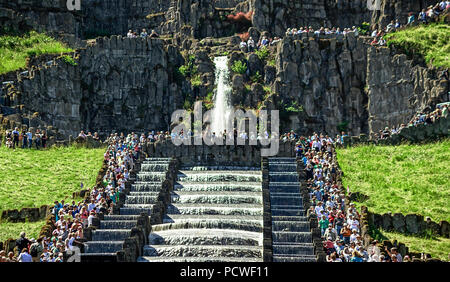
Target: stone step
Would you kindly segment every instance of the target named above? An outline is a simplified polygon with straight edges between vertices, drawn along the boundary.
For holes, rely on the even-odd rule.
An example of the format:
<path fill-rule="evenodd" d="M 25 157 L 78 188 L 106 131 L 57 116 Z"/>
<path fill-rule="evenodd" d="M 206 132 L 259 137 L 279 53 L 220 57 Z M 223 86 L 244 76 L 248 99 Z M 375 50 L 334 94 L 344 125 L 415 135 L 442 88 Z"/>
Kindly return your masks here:
<path fill-rule="evenodd" d="M 143 196 L 148 196 L 155 197 L 159 196 L 160 192 L 161 191 L 130 191 L 130 192 L 127 196 L 127 197 L 130 196 L 134 197 Z"/>
<path fill-rule="evenodd" d="M 300 222 L 298 221 L 272 221 L 272 230 L 275 231 L 287 231 L 306 232 L 310 232 L 310 225 L 309 221 Z"/>
<path fill-rule="evenodd" d="M 253 204 L 262 204 L 262 192 L 197 192 L 190 192 L 178 191 L 171 194 L 171 203 L 186 203 L 209 204 L 246 204 L 244 203 Z"/>
<path fill-rule="evenodd" d="M 143 249 L 143 256 L 156 257 L 232 257 L 261 258 L 263 250 L 262 246 L 250 246 L 230 245 L 226 246 L 210 245 L 180 245 L 176 246 L 154 245 L 146 245 Z"/>
<path fill-rule="evenodd" d="M 140 262 L 262 262 L 263 260 L 262 258 L 240 257 L 154 257 L 142 256 L 144 257 L 139 257 L 137 261 Z"/>
<path fill-rule="evenodd" d="M 162 188 L 162 183 L 160 182 L 153 184 L 142 182 L 144 183 L 136 183 L 131 185 L 131 187 L 130 191 L 133 192 L 159 192 Z"/>
<path fill-rule="evenodd" d="M 315 256 L 302 255 L 298 256 L 288 255 L 273 255 L 273 262 L 316 262 L 317 260 Z"/>
<path fill-rule="evenodd" d="M 142 206 L 151 205 L 156 203 L 158 199 L 158 195 L 141 195 L 137 196 L 133 195 L 127 195 L 126 198 L 124 207 L 130 207 L 130 205 L 137 205 Z"/>
<path fill-rule="evenodd" d="M 151 214 L 152 209 L 150 208 L 138 208 L 129 207 L 125 208 L 120 208 L 120 214 L 123 215 L 135 215 L 139 216 L 142 213 L 147 213 L 148 215 L 152 215 Z"/>
<path fill-rule="evenodd" d="M 268 159 L 269 163 L 269 164 L 274 163 L 294 163 L 296 162 L 296 158 L 288 157 L 272 157 Z"/>
<path fill-rule="evenodd" d="M 289 255 L 293 255 L 297 256 L 304 255 L 314 256 L 314 248 L 313 244 L 303 245 L 297 244 L 273 244 L 273 255 L 281 255 L 285 256 Z"/>
<path fill-rule="evenodd" d="M 92 241 L 122 241 L 129 237 L 131 233 L 131 231 L 130 230 L 118 229 L 98 229 L 92 232 Z"/>
<path fill-rule="evenodd" d="M 262 215 L 263 211 L 262 205 L 248 204 L 205 204 L 207 203 L 201 205 L 197 204 L 182 204 L 177 203 L 168 205 L 167 214 L 204 214 L 231 215 Z"/>
<path fill-rule="evenodd" d="M 100 229 L 125 229 L 129 230 L 137 225 L 137 220 L 101 220 L 100 225 Z"/>
<path fill-rule="evenodd" d="M 290 196 L 282 195 L 271 193 L 270 197 L 271 205 L 271 206 L 276 208 L 285 207 L 294 207 L 302 208 L 303 206 L 303 202 L 302 197 L 297 194 L 291 194 Z"/>
<path fill-rule="evenodd" d="M 201 171 L 205 172 L 214 171 L 228 171 L 226 172 L 233 171 L 258 171 L 258 172 L 262 169 L 259 167 L 252 167 L 232 166 L 182 166 L 179 171 Z"/>
<path fill-rule="evenodd" d="M 254 221 L 262 221 L 263 219 L 262 214 L 260 215 L 253 215 L 255 216 L 249 215 L 244 216 L 234 215 L 213 215 L 203 214 L 195 215 L 173 214 L 169 214 L 164 216 L 164 220 L 163 218 L 164 223 L 171 223 L 181 221 L 186 221 L 190 220 L 197 221 L 222 220 L 224 221 L 231 220 Z"/>
<path fill-rule="evenodd" d="M 104 218 L 105 219 L 100 222 L 111 221 L 109 220 L 113 221 L 118 220 L 120 221 L 125 220 L 136 221 L 138 219 L 139 215 L 105 215 Z"/>
<path fill-rule="evenodd" d="M 115 253 L 120 250 L 122 249 L 124 241 L 91 241 L 84 243 L 85 247 L 85 253 Z"/>
<path fill-rule="evenodd" d="M 304 210 L 298 209 L 277 209 L 271 208 L 271 212 L 272 216 L 304 216 Z"/>
<path fill-rule="evenodd" d="M 179 181 L 174 186 L 174 191 L 176 192 L 180 191 L 181 192 L 189 192 L 187 191 L 198 192 L 207 191 L 208 193 L 213 192 L 222 192 L 220 191 L 227 192 L 257 192 L 261 193 L 262 189 L 261 183 L 251 183 L 229 182 L 204 182 L 200 183 L 192 182 L 191 183 L 187 182 L 183 182 Z"/>
<path fill-rule="evenodd" d="M 272 236 L 273 244 L 276 244 L 276 242 L 286 242 L 307 243 L 312 243 L 312 236 L 311 232 L 295 232 L 287 231 L 289 232 L 281 231 L 272 231 Z"/>
<path fill-rule="evenodd" d="M 299 221 L 301 222 L 308 221 L 308 217 L 304 216 L 272 216 L 272 222 L 277 221 Z"/>
<path fill-rule="evenodd" d="M 153 231 L 167 230 L 176 229 L 229 229 L 242 230 L 254 232 L 262 232 L 263 228 L 263 222 L 262 218 L 258 220 L 246 220 L 233 218 L 225 219 L 193 219 L 191 218 L 179 219 L 175 222 L 171 222 L 164 217 L 163 224 L 153 225 Z"/>
<path fill-rule="evenodd" d="M 260 171 L 255 173 L 249 172 L 233 171 L 232 173 L 225 171 L 211 171 L 206 173 L 202 172 L 194 171 L 180 171 L 177 177 L 177 181 L 202 182 L 262 182 L 262 176 Z"/>
<path fill-rule="evenodd" d="M 149 238 L 149 245 L 223 245 L 235 245 L 258 246 L 262 246 L 263 234 L 260 232 L 254 232 L 238 230 L 216 229 L 176 229 L 172 230 L 164 230 L 150 233 Z"/>

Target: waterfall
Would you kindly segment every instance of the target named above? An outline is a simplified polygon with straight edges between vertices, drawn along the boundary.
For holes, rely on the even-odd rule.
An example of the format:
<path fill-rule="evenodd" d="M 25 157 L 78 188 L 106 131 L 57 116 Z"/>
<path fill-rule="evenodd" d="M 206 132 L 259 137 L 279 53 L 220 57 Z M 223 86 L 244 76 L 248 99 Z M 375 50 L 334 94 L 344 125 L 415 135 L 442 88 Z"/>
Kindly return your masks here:
<path fill-rule="evenodd" d="M 230 104 L 229 97 L 232 89 L 230 85 L 229 78 L 228 60 L 227 56 L 222 56 L 214 58 L 215 68 L 215 76 L 216 90 L 214 102 L 214 107 L 212 111 L 212 115 L 211 132 L 215 132 L 216 136 L 222 133 L 226 130 L 230 115 L 232 111 L 232 108 Z"/>

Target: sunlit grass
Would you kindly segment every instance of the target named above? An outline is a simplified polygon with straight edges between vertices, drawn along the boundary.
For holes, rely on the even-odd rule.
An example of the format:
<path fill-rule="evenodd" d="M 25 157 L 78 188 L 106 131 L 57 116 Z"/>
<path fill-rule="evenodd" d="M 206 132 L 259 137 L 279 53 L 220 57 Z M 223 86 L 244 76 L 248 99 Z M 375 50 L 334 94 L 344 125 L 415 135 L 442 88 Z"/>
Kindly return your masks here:
<path fill-rule="evenodd" d="M 425 58 L 426 62 L 438 67 L 443 67 L 450 68 L 450 25 L 443 23 L 435 23 L 437 24 L 421 25 L 405 29 L 400 31 L 388 34 L 385 36 L 388 46 L 392 44 L 403 49 L 408 54 L 416 53 L 420 54 Z"/>
<path fill-rule="evenodd" d="M 38 238 L 40 232 L 45 223 L 45 219 L 41 221 L 33 222 L 18 223 L 2 222 L 0 224 L 0 242 L 3 242 L 10 238 L 14 239 L 18 239 L 22 231 L 26 233 L 26 237 L 30 239 L 33 238 Z"/>
<path fill-rule="evenodd" d="M 356 205 L 366 205 L 370 211 L 381 214 L 389 211 L 393 213 L 399 212 L 404 214 L 415 213 L 430 217 L 435 222 L 442 220 L 450 221 L 450 139 L 441 142 L 422 145 L 378 146 L 362 146 L 345 149 L 339 149 L 337 153 L 340 166 L 344 173 L 343 184 L 346 188 L 348 184 L 352 192 L 359 192 L 369 196 L 369 199 Z"/>
<path fill-rule="evenodd" d="M 105 148 L 92 149 L 69 147 L 54 148 L 47 150 L 36 150 L 20 149 L 12 150 L 4 147 L 0 147 L 0 169 L 1 173 L 0 182 L 0 211 L 7 209 L 20 209 L 26 207 L 39 207 L 43 205 L 51 204 L 56 200 L 68 200 L 72 198 L 72 193 L 81 190 L 81 184 L 83 181 L 84 187 L 90 187 L 95 184 L 96 177 L 101 167 Z"/>
<path fill-rule="evenodd" d="M 449 261 L 450 247 L 450 240 L 449 238 L 430 236 L 419 236 L 407 235 L 395 232 L 390 232 L 383 230 L 379 230 L 383 237 L 385 237 L 392 241 L 396 240 L 408 246 L 410 252 L 421 253 L 426 253 L 430 254 L 433 258 L 437 258 L 443 261 Z"/>
<path fill-rule="evenodd" d="M 26 66 L 26 59 L 32 55 L 37 56 L 44 54 L 59 54 L 74 51 L 64 44 L 44 34 L 35 32 L 34 31 L 22 36 L 18 36 L 6 35 L 0 36 L 0 74 L 20 69 Z"/>

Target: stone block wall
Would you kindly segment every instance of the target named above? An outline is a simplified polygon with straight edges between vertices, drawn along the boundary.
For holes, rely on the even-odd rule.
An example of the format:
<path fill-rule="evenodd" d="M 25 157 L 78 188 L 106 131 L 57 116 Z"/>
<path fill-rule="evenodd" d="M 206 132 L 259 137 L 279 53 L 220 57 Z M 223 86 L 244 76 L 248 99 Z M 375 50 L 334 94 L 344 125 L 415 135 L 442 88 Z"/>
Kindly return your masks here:
<path fill-rule="evenodd" d="M 143 146 L 143 150 L 148 156 L 155 157 L 175 157 L 182 163 L 185 165 L 192 166 L 201 164 L 214 165 L 237 166 L 260 167 L 261 163 L 261 146 L 241 145 L 243 146 L 232 146 L 225 145 L 221 146 L 217 145 L 213 146 L 201 145 L 183 145 L 177 146 L 173 144 L 171 140 L 163 140 L 153 143 L 148 143 Z M 279 151 L 277 156 L 282 157 L 295 157 L 295 142 L 280 142 Z"/>
<path fill-rule="evenodd" d="M 404 215 L 400 213 L 391 214 L 393 213 L 378 214 L 367 211 L 368 213 L 368 223 L 373 226 L 377 228 L 381 228 L 388 231 L 393 231 L 401 233 L 412 234 L 422 234 L 430 230 L 433 234 L 441 236 L 449 239 L 450 225 L 447 221 L 441 221 L 437 223 L 430 220 L 424 220 L 424 216 L 415 214 Z"/>
<path fill-rule="evenodd" d="M 348 122 L 348 127 L 356 134 L 367 132 L 367 112 L 365 106 L 367 102 L 367 96 L 364 89 L 366 78 L 366 68 L 367 64 L 366 57 L 367 44 L 364 37 L 356 37 L 352 32 L 346 36 L 324 36 L 318 37 L 311 34 L 303 34 L 299 36 L 288 36 L 279 44 L 276 56 L 276 79 L 272 88 L 286 104 L 296 102 L 303 107 L 306 118 L 299 116 L 299 120 L 293 129 L 308 135 L 314 131 L 319 131 L 334 134 L 338 133 L 338 125 L 343 122 Z"/>
<path fill-rule="evenodd" d="M 182 106 L 183 100 L 179 87 L 175 80 L 173 68 L 182 64 L 182 58 L 177 49 L 170 45 L 164 45 L 161 39 L 123 38 L 119 35 L 109 38 L 98 38 L 94 44 L 79 50 L 77 65 L 68 64 L 61 58 L 55 60 L 55 64 L 50 67 L 45 67 L 30 71 L 30 76 L 22 79 L 17 86 L 18 94 L 16 99 L 12 102 L 14 106 L 24 105 L 24 112 L 38 112 L 42 120 L 59 129 L 64 136 L 77 135 L 82 130 L 109 134 L 113 130 L 167 130 L 171 113 L 176 109 Z"/>
<path fill-rule="evenodd" d="M 372 144 L 397 145 L 406 142 L 416 143 L 428 140 L 435 140 L 444 137 L 448 137 L 450 134 L 450 116 L 446 117 L 442 117 L 435 121 L 435 123 L 426 125 L 422 124 L 415 126 L 403 128 L 400 132 L 396 134 L 392 134 L 389 138 L 378 140 L 374 140 L 368 139 L 366 135 L 362 134 L 359 136 L 348 136 L 344 137 L 344 145 L 351 146 L 361 144 Z"/>
<path fill-rule="evenodd" d="M 369 128 L 369 133 L 376 133 L 386 127 L 397 126 L 408 121 L 419 111 L 429 106 L 433 107 L 437 104 L 448 100 L 449 81 L 440 77 L 437 69 L 429 68 L 416 63 L 403 54 L 395 54 L 394 51 L 386 47 L 378 48 L 370 46 L 367 51 L 367 73 Z"/>

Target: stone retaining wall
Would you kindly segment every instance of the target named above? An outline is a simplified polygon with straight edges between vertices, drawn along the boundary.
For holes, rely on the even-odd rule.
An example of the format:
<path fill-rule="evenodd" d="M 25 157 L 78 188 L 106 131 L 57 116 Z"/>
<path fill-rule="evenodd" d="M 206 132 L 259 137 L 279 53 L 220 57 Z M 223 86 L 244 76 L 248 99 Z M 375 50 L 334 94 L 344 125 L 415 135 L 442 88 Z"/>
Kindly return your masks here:
<path fill-rule="evenodd" d="M 422 142 L 428 140 L 435 140 L 440 138 L 444 138 L 450 136 L 450 116 L 442 117 L 438 119 L 432 124 L 421 124 L 417 126 L 413 126 L 404 128 L 397 134 L 392 134 L 389 138 L 377 140 L 370 140 L 364 133 L 359 136 L 348 136 L 344 137 L 344 146 L 350 146 L 362 144 L 372 144 L 393 145 L 397 145 L 401 144 L 405 142 L 415 143 Z"/>
<path fill-rule="evenodd" d="M 143 151 L 150 156 L 155 157 L 173 157 L 177 158 L 185 165 L 196 165 L 200 164 L 213 165 L 236 165 L 236 162 L 243 166 L 254 167 L 260 167 L 261 163 L 261 146 L 244 145 L 240 146 L 230 146 L 226 145 L 220 146 L 217 145 L 213 146 L 202 145 L 198 146 L 194 145 L 183 145 L 177 146 L 173 144 L 171 140 L 161 140 L 153 143 L 148 143 L 143 146 Z M 278 157 L 295 157 L 295 142 L 284 142 L 280 141 L 279 148 Z"/>
<path fill-rule="evenodd" d="M 261 158 L 262 183 L 263 203 L 263 262 L 273 262 L 273 249 L 272 226 L 272 221 L 271 204 L 269 184 L 269 169 L 268 158 L 263 157 L 265 158 Z"/>
<path fill-rule="evenodd" d="M 449 239 L 450 226 L 449 222 L 445 221 L 441 221 L 438 223 L 434 222 L 429 219 L 424 221 L 424 216 L 416 214 L 410 214 L 404 215 L 400 213 L 394 213 L 396 214 L 389 213 L 379 214 L 373 213 L 367 210 L 368 222 L 371 225 L 377 228 L 381 228 L 387 231 L 393 231 L 406 234 L 422 234 L 427 231 L 431 231 L 433 234 L 441 236 Z"/>

